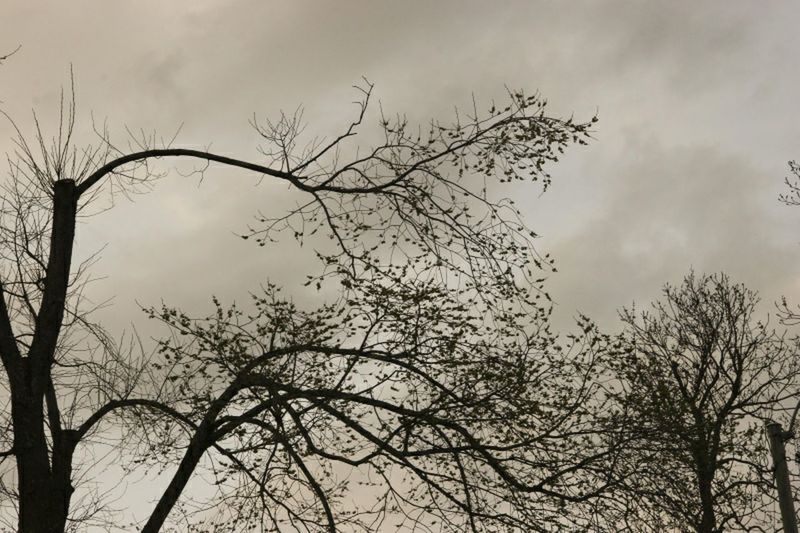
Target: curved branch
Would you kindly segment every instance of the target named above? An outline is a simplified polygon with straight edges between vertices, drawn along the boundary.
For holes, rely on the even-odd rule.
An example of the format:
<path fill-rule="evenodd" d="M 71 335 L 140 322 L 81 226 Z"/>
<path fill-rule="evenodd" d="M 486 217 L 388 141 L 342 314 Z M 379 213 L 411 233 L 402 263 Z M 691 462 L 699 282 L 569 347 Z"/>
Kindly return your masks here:
<path fill-rule="evenodd" d="M 295 176 L 288 173 L 245 161 L 218 155 L 203 151 L 188 149 L 150 149 L 125 155 L 107 163 L 95 171 L 77 186 L 77 191 L 80 196 L 93 186 L 104 177 L 123 165 L 152 158 L 169 157 L 189 157 L 216 162 L 227 165 L 246 169 L 290 181 L 296 186 L 304 190 L 310 190 Z"/>
<path fill-rule="evenodd" d="M 312 192 L 322 190 L 343 193 L 370 193 L 385 189 L 396 181 L 370 187 L 343 187 L 326 185 L 310 186 L 304 183 L 301 177 L 293 174 L 246 161 L 219 155 L 204 151 L 189 149 L 168 148 L 164 149 L 153 149 L 132 153 L 118 158 L 107 163 L 92 173 L 76 187 L 79 197 L 96 184 L 104 177 L 126 164 L 153 158 L 170 157 L 189 157 L 249 170 L 288 181 L 297 188 L 306 192 Z"/>
<path fill-rule="evenodd" d="M 152 409 L 157 410 L 169 415 L 182 422 L 191 428 L 196 429 L 196 425 L 191 419 L 174 409 L 158 401 L 145 399 L 123 399 L 109 401 L 92 414 L 84 423 L 80 425 L 75 434 L 76 441 L 85 436 L 91 429 L 96 424 L 106 415 L 117 409 L 128 407 L 148 407 Z"/>

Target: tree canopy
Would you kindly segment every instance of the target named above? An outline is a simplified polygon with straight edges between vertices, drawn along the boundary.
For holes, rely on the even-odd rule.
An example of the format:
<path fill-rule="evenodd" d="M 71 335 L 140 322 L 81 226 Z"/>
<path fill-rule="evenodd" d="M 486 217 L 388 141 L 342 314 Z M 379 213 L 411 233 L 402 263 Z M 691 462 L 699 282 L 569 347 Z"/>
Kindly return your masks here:
<path fill-rule="evenodd" d="M 9 400 L 2 412 L 6 431 L 2 456 L 6 517 L 23 531 L 52 532 L 111 526 L 116 518 L 102 497 L 78 483 L 95 466 L 91 458 L 97 446 L 111 447 L 132 473 L 156 469 L 172 475 L 141 530 L 153 533 L 179 521 L 185 527 L 238 531 L 245 527 L 299 531 L 354 531 L 439 529 L 448 531 L 549 530 L 570 519 L 566 503 L 585 501 L 602 492 L 610 481 L 607 465 L 617 451 L 615 439 L 590 429 L 605 405 L 589 400 L 597 386 L 592 377 L 607 340 L 586 320 L 582 334 L 562 342 L 548 329 L 549 299 L 542 284 L 551 259 L 538 253 L 514 203 L 497 195 L 497 182 L 539 181 L 545 189 L 551 180 L 546 168 L 569 144 L 586 142 L 591 123 L 551 117 L 541 96 L 510 91 L 508 103 L 457 115 L 454 123 L 411 127 L 404 118 L 377 118 L 383 141 L 372 147 L 351 148 L 367 115 L 372 85 L 361 85 L 356 119 L 334 139 L 302 142 L 300 116 L 281 114 L 276 121 L 252 122 L 262 142 L 260 160 L 253 161 L 136 138 L 134 149 L 121 150 L 104 130 L 93 147 L 74 147 L 75 107 L 67 98 L 56 136 L 48 137 L 36 121 L 36 139 L 18 135 L 0 210 L 0 244 L 3 262 L 0 281 L 0 348 Z M 338 286 L 340 296 L 314 309 L 302 309 L 269 281 L 246 306 L 215 303 L 210 315 L 198 317 L 165 304 L 145 310 L 149 317 L 164 324 L 169 333 L 150 350 L 137 342 L 117 342 L 92 317 L 81 296 L 93 261 L 73 265 L 76 218 L 90 213 L 94 201 L 147 186 L 154 176 L 153 163 L 162 158 L 185 158 L 242 169 L 284 183 L 298 195 L 297 206 L 260 216 L 243 237 L 265 247 L 286 232 L 301 242 L 317 234 L 329 237 L 315 245 L 319 269 L 309 268 L 308 286 Z M 186 488 L 191 480 L 205 480 L 214 494 L 202 502 Z"/>
<path fill-rule="evenodd" d="M 762 531 L 776 497 L 763 424 L 796 402 L 800 362 L 797 357 L 797 342 L 756 317 L 757 293 L 731 281 L 725 274 L 699 275 L 690 272 L 679 286 L 666 285 L 663 299 L 645 310 L 625 309 L 621 314 L 627 347 L 619 359 L 613 359 L 613 374 L 620 382 L 615 396 L 624 404 L 624 428 L 631 438 L 618 472 L 625 480 L 619 486 L 619 513 L 607 512 L 605 518 L 612 518 L 638 531 L 695 531 L 701 533 L 721 531 Z"/>

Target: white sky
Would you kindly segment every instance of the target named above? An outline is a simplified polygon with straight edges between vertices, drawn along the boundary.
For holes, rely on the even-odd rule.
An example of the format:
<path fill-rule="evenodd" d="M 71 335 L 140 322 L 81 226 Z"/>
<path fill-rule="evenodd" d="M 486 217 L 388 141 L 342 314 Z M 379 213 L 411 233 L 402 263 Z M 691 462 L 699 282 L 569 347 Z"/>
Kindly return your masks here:
<path fill-rule="evenodd" d="M 789 159 L 800 158 L 800 31 L 800 4 L 793 1 L 548 2 L 538 1 L 243 1 L 36 2 L 9 0 L 0 5 L 0 51 L 23 47 L 0 68 L 0 105 L 24 127 L 30 127 L 30 110 L 35 107 L 46 124 L 54 124 L 59 89 L 68 84 L 70 64 L 75 73 L 80 135 L 91 136 L 90 112 L 122 140 L 125 126 L 170 135 L 183 122 L 176 146 L 204 148 L 239 158 L 256 157 L 257 139 L 247 123 L 254 113 L 263 118 L 304 104 L 310 132 L 331 134 L 352 115 L 353 86 L 364 75 L 376 84 L 376 95 L 388 113 L 406 113 L 411 120 L 450 119 L 454 106 L 503 98 L 504 86 L 542 92 L 556 112 L 585 119 L 600 111 L 594 143 L 571 151 L 553 170 L 553 187 L 541 197 L 535 186 L 510 190 L 540 236 L 539 249 L 555 256 L 560 273 L 551 277 L 550 290 L 558 304 L 556 322 L 566 325 L 578 309 L 613 329 L 618 307 L 657 298 L 663 282 L 678 282 L 690 267 L 707 272 L 722 270 L 759 291 L 768 304 L 783 295 L 800 303 L 800 211 L 777 203 Z M 211 171 L 202 185 L 173 173 L 152 192 L 87 221 L 79 230 L 79 253 L 85 255 L 108 243 L 95 273 L 108 277 L 93 287 L 98 300 L 117 295 L 106 316 L 113 329 L 141 321 L 135 301 L 156 305 L 161 298 L 189 310 L 202 308 L 214 293 L 224 300 L 241 299 L 268 277 L 294 291 L 309 255 L 289 245 L 261 249 L 235 238 L 259 208 L 268 213 L 286 200 L 284 191 L 239 172 Z M 0 149 L 11 150 L 12 129 L 0 123 Z"/>

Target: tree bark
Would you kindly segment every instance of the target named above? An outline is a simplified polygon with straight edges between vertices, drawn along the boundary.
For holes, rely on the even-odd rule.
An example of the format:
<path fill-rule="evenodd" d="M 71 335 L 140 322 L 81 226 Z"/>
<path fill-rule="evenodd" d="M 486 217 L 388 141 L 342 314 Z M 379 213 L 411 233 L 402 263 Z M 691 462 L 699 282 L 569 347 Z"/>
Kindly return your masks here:
<path fill-rule="evenodd" d="M 72 456 L 75 444 L 71 432 L 62 431 L 55 392 L 45 406 L 45 395 L 52 385 L 50 372 L 64 315 L 74 237 L 78 197 L 73 180 L 59 180 L 53 186 L 53 215 L 49 256 L 41 306 L 36 317 L 34 334 L 27 357 L 19 358 L 19 371 L 9 373 L 12 404 L 11 409 L 14 428 L 14 443 L 20 495 L 19 504 L 18 531 L 28 533 L 64 533 L 73 489 L 70 481 Z M 49 452 L 45 420 L 45 407 L 47 410 L 52 448 Z"/>
<path fill-rule="evenodd" d="M 45 526 L 44 521 L 48 512 L 47 506 L 51 483 L 49 462 L 44 427 L 42 398 L 31 395 L 29 360 L 23 359 L 23 382 L 14 384 L 12 388 L 12 419 L 14 427 L 14 447 L 16 459 L 19 488 L 19 514 L 18 521 L 19 531 L 35 533 L 50 531 Z"/>
<path fill-rule="evenodd" d="M 44 394 L 45 387 L 49 384 L 50 368 L 55 351 L 62 324 L 65 308 L 74 239 L 78 195 L 74 180 L 61 180 L 54 183 L 53 218 L 51 232 L 50 249 L 41 306 L 36 317 L 34 335 L 30 346 L 31 376 L 34 394 Z"/>
<path fill-rule="evenodd" d="M 698 481 L 698 485 L 701 502 L 702 513 L 698 533 L 717 533 L 716 522 L 716 517 L 713 502 L 712 477 L 705 472 L 701 472 Z"/>
<path fill-rule="evenodd" d="M 17 387 L 13 390 L 12 415 L 15 438 L 14 444 L 20 493 L 19 504 L 18 531 L 28 533 L 64 533 L 68 516 L 71 496 L 74 490 L 71 481 L 71 465 L 75 441 L 71 437 L 71 432 L 65 432 L 58 440 L 54 439 L 54 447 L 52 451 L 52 467 L 48 452 L 44 421 L 44 408 L 42 398 L 30 394 L 30 387 Z M 24 374 L 29 374 L 28 359 L 23 360 Z"/>

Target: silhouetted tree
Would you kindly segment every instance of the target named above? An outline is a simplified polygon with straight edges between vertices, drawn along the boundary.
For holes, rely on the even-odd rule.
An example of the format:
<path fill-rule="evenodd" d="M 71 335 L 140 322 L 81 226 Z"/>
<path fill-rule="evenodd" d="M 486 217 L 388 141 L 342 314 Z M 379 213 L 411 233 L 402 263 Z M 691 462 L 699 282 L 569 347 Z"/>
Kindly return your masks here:
<path fill-rule="evenodd" d="M 604 509 L 606 522 L 638 531 L 691 531 L 705 533 L 728 531 L 770 531 L 765 519 L 774 494 L 767 445 L 764 435 L 764 421 L 788 405 L 787 400 L 796 398 L 800 367 L 795 343 L 755 318 L 757 294 L 741 285 L 733 284 L 725 274 L 696 276 L 690 273 L 679 287 L 666 285 L 663 300 L 639 315 L 634 308 L 621 311 L 628 348 L 612 368 L 620 384 L 616 394 L 624 406 L 626 431 L 632 440 L 618 473 L 623 479 L 615 496 L 616 512 Z"/>
<path fill-rule="evenodd" d="M 216 531 L 255 528 L 308 531 L 435 529 L 449 531 L 548 530 L 570 512 L 565 503 L 582 501 L 602 491 L 609 475 L 604 466 L 615 450 L 612 439 L 592 432 L 594 383 L 592 377 L 606 341 L 590 327 L 562 347 L 547 328 L 548 307 L 539 272 L 550 260 L 537 254 L 512 202 L 494 197 L 492 181 L 550 180 L 544 169 L 569 143 L 585 143 L 589 124 L 549 117 L 543 99 L 513 91 L 508 105 L 460 116 L 454 124 L 410 129 L 404 119 L 379 118 L 382 143 L 357 151 L 350 146 L 365 116 L 372 86 L 362 86 L 357 118 L 335 139 L 301 144 L 299 115 L 253 124 L 263 140 L 261 163 L 137 139 L 133 151 L 121 151 L 103 131 L 98 146 L 81 150 L 73 148 L 74 103 L 63 106 L 61 126 L 51 142 L 39 130 L 35 144 L 19 135 L 1 209 L 0 349 L 9 401 L 1 410 L 7 428 L 1 458 L 17 477 L 2 476 L 8 510 L 14 508 L 20 532 L 60 532 L 101 519 L 102 501 L 75 501 L 76 480 L 85 475 L 96 443 L 120 446 L 134 458 L 125 466 L 131 470 L 155 466 L 173 475 L 142 531 L 156 532 L 190 500 L 186 484 L 201 477 L 216 486 L 216 498 L 193 520 Z M 341 289 L 339 299 L 314 310 L 300 310 L 271 284 L 245 310 L 215 302 L 215 313 L 199 319 L 167 306 L 147 311 L 172 331 L 152 353 L 117 341 L 91 320 L 81 294 L 91 262 L 73 265 L 76 217 L 88 215 L 98 197 L 148 185 L 156 158 L 183 157 L 245 170 L 287 184 L 300 198 L 295 208 L 261 217 L 244 236 L 264 246 L 285 230 L 301 241 L 318 231 L 331 239 L 316 252 L 323 269 L 307 281 L 316 287 L 332 279 Z M 368 495 L 352 506 L 347 495 L 359 483 L 368 487 Z"/>

